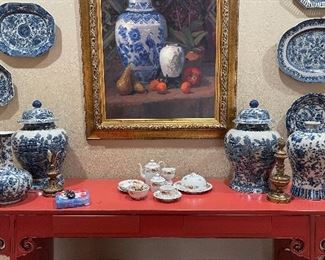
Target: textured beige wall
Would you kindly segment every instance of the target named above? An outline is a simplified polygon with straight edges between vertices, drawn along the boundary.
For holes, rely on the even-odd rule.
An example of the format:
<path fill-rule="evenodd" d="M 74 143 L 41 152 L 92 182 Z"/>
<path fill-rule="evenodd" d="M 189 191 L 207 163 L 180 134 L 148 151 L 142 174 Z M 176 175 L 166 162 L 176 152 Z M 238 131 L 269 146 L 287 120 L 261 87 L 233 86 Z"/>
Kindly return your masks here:
<path fill-rule="evenodd" d="M 0 64 L 4 66 L 11 72 L 16 91 L 16 97 L 8 106 L 0 109 L 0 130 L 16 130 L 20 127 L 16 122 L 25 108 L 30 107 L 33 99 L 40 99 L 46 107 L 50 108 L 60 120 L 57 125 L 66 129 L 70 138 L 70 146 L 68 156 L 64 165 L 64 175 L 70 177 L 86 177 L 90 178 L 105 177 L 118 177 L 122 178 L 137 177 L 139 172 L 137 162 L 143 163 L 151 159 L 164 160 L 171 165 L 177 166 L 179 177 L 190 170 L 198 171 L 205 176 L 222 177 L 229 176 L 229 167 L 224 154 L 222 140 L 206 140 L 106 141 L 97 141 L 87 142 L 85 138 L 84 107 L 82 74 L 78 0 L 57 0 L 53 1 L 45 0 L 20 0 L 20 2 L 32 2 L 40 4 L 50 12 L 55 18 L 57 27 L 57 39 L 54 48 L 46 55 L 33 59 L 8 57 L 0 53 Z M 299 6 L 296 0 L 242 0 L 240 4 L 239 49 L 237 101 L 238 109 L 246 107 L 250 100 L 254 98 L 258 99 L 263 107 L 268 108 L 274 120 L 274 127 L 284 134 L 284 119 L 285 113 L 292 102 L 303 94 L 310 92 L 325 92 L 324 84 L 303 84 L 288 77 L 279 71 L 276 62 L 276 46 L 282 34 L 287 30 L 299 22 L 309 18 L 324 16 L 325 11 L 313 10 L 308 11 Z M 270 259 L 270 251 L 262 248 L 270 243 L 260 241 L 256 243 L 246 244 L 237 243 L 237 248 L 242 252 L 242 256 L 227 257 L 227 251 L 219 251 L 220 257 L 211 259 Z M 198 243 L 195 248 L 203 254 L 208 249 L 208 244 Z M 59 244 L 62 251 L 68 253 L 69 240 Z M 119 246 L 120 251 L 129 250 L 131 243 L 124 241 L 125 247 Z M 231 248 L 230 242 L 220 241 L 215 245 L 224 245 Z M 185 252 L 179 259 L 194 259 Z M 151 244 L 144 240 L 139 247 Z M 182 245 L 182 241 L 175 241 L 176 245 Z M 16 2 L 16 0 L 10 0 L 6 2 Z M 163 254 L 159 259 L 164 259 Z M 212 239 L 208 243 L 214 243 Z"/>

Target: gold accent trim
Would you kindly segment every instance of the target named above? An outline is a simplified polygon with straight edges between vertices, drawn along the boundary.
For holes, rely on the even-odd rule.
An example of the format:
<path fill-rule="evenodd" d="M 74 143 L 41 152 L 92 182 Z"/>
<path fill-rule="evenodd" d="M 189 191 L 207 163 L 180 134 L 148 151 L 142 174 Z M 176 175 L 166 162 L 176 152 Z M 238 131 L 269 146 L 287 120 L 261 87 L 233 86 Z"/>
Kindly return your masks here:
<path fill-rule="evenodd" d="M 217 10 L 217 35 L 216 88 L 215 86 L 216 99 L 215 118 L 193 118 L 162 120 L 149 119 L 147 120 L 114 120 L 106 119 L 104 73 L 104 60 L 102 35 L 101 0 L 80 0 L 81 26 L 82 47 L 83 53 L 82 59 L 83 63 L 84 87 L 86 119 L 86 133 L 87 139 L 126 139 L 143 138 L 147 139 L 164 138 L 210 138 L 223 137 L 227 129 L 232 126 L 232 120 L 235 116 L 236 110 L 235 110 L 237 58 L 237 46 L 238 4 L 238 0 L 216 0 Z"/>

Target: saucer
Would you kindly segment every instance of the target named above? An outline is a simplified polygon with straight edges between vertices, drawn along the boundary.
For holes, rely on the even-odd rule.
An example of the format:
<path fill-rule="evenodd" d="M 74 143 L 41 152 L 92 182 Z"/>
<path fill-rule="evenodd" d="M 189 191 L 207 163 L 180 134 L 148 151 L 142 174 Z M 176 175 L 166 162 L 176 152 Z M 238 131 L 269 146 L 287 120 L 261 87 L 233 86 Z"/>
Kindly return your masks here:
<path fill-rule="evenodd" d="M 179 191 L 175 190 L 172 194 L 164 194 L 159 190 L 155 192 L 154 191 L 153 196 L 158 200 L 164 202 L 172 202 L 177 200 L 181 198 L 182 196 L 182 195 Z"/>
<path fill-rule="evenodd" d="M 127 179 L 129 180 L 125 180 L 118 183 L 118 187 L 117 187 L 119 191 L 127 193 L 128 192 L 128 188 L 133 185 L 143 185 L 144 183 L 143 181 L 135 179 Z"/>
<path fill-rule="evenodd" d="M 182 185 L 181 181 L 178 181 L 174 183 L 173 186 L 180 191 L 183 192 L 191 194 L 199 194 L 207 192 L 211 190 L 213 186 L 209 183 L 207 182 L 206 186 L 201 188 L 195 189 L 190 189 Z"/>

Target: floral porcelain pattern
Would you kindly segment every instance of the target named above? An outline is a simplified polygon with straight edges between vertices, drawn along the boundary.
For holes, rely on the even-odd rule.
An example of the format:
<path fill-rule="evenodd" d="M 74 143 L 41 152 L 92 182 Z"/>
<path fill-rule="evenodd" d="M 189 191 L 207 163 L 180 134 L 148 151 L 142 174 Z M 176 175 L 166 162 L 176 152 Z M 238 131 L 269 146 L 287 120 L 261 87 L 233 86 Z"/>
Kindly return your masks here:
<path fill-rule="evenodd" d="M 14 92 L 11 75 L 5 68 L 0 65 L 0 106 L 5 106 L 9 104 L 9 103 L 13 98 L 15 93 Z"/>
<path fill-rule="evenodd" d="M 325 94 L 317 93 L 311 93 L 301 97 L 294 102 L 289 109 L 286 114 L 286 126 L 288 134 L 289 135 L 298 130 L 304 131 L 306 130 L 305 121 L 316 121 L 320 122 L 320 131 L 325 132 Z"/>
<path fill-rule="evenodd" d="M 14 132 L 0 132 L 0 204 L 11 204 L 20 201 L 31 187 L 32 183 L 32 176 L 26 171 L 18 168 L 14 166 L 13 160 L 13 156 L 11 146 L 11 137 Z"/>
<path fill-rule="evenodd" d="M 301 131 L 296 131 L 288 138 L 287 145 L 288 154 L 293 171 L 293 183 L 291 191 L 294 196 L 312 200 L 325 200 L 325 132 L 320 131 L 320 129 L 313 129 L 308 127 L 308 121 L 306 128 Z"/>
<path fill-rule="evenodd" d="M 22 118 L 19 122 L 24 123 L 24 127 L 13 135 L 12 146 L 15 155 L 17 159 L 25 169 L 26 169 L 33 175 L 33 188 L 38 189 L 42 189 L 47 185 L 48 177 L 47 175 L 49 166 L 48 155 L 48 151 L 55 153 L 59 153 L 57 167 L 57 171 L 60 172 L 64 160 L 66 156 L 66 147 L 68 143 L 68 138 L 64 129 L 56 128 L 54 121 L 54 116 L 52 112 L 47 109 L 41 108 L 42 103 L 36 99 L 33 103 L 33 108 L 24 112 Z M 57 176 L 60 187 L 64 185 L 64 179 L 61 173 Z"/>
<path fill-rule="evenodd" d="M 35 57 L 43 54 L 49 50 L 54 45 L 55 37 L 55 26 L 53 17 L 45 10 L 40 6 L 35 4 L 15 3 L 7 3 L 0 6 L 0 51 L 11 56 L 16 56 Z"/>
<path fill-rule="evenodd" d="M 160 14 L 152 9 L 151 1 L 149 0 L 144 1 L 138 0 L 130 0 L 128 9 L 120 15 L 116 23 L 115 30 L 117 49 L 122 61 L 125 66 L 132 64 L 135 77 L 142 82 L 147 82 L 156 77 L 160 69 L 159 58 L 159 53 L 165 44 L 167 36 L 167 26 L 165 18 Z"/>
<path fill-rule="evenodd" d="M 306 8 L 325 8 L 325 1 L 323 0 L 298 0 L 298 2 L 299 2 Z"/>
<path fill-rule="evenodd" d="M 325 82 L 325 59 L 324 55 L 325 49 L 325 19 L 311 19 L 300 23 L 286 32 L 281 39 L 278 46 L 278 60 L 279 66 L 282 71 L 296 80 L 310 83 L 313 82 Z"/>
<path fill-rule="evenodd" d="M 211 184 L 207 182 L 205 186 L 200 187 L 196 188 L 186 187 L 182 184 L 182 181 L 178 181 L 173 184 L 173 185 L 176 189 L 182 192 L 192 194 L 199 194 L 207 192 L 211 190 L 212 190 L 213 187 L 212 184 Z"/>
<path fill-rule="evenodd" d="M 182 196 L 181 192 L 177 191 L 179 190 L 174 190 L 174 191 L 167 194 L 162 192 L 159 190 L 158 190 L 153 193 L 153 197 L 160 201 L 165 202 L 173 202 L 179 200 Z"/>

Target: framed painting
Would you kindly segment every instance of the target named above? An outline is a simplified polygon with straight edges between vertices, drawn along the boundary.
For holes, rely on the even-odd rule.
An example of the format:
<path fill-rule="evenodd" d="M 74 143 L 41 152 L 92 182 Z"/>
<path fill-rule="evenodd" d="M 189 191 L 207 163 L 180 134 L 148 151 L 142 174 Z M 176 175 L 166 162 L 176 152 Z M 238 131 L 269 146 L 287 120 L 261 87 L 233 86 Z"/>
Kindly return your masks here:
<path fill-rule="evenodd" d="M 230 126 L 235 115 L 235 97 L 236 81 L 238 0 L 80 0 L 83 62 L 87 139 L 129 139 L 140 138 L 144 139 L 167 138 L 221 138 Z"/>

